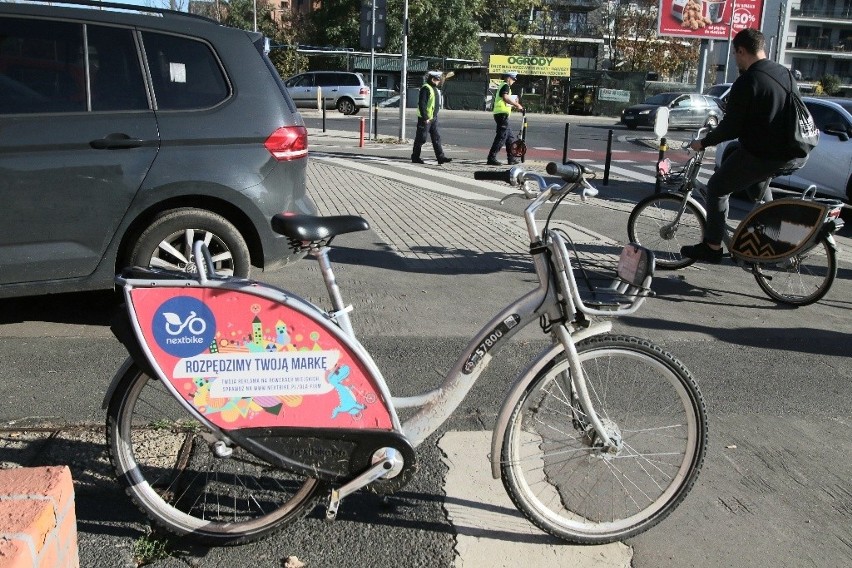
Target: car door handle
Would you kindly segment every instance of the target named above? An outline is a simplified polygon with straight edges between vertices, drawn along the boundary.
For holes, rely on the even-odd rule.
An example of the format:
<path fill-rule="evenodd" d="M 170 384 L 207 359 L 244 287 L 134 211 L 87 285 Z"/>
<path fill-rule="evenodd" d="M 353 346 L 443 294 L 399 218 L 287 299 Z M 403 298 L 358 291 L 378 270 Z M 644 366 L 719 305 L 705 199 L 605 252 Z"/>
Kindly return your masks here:
<path fill-rule="evenodd" d="M 126 149 L 139 147 L 143 145 L 143 140 L 132 138 L 125 134 L 121 133 L 112 133 L 103 138 L 90 141 L 89 145 L 95 149 Z"/>

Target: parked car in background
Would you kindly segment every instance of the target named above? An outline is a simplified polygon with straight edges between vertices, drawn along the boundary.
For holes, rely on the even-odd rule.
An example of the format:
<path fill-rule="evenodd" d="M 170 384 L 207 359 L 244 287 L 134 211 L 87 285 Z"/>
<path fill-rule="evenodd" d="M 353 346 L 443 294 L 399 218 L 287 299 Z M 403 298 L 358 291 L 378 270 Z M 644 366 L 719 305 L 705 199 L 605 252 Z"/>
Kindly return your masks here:
<path fill-rule="evenodd" d="M 790 175 L 775 177 L 772 182 L 773 186 L 797 190 L 807 189 L 811 185 L 816 185 L 819 194 L 838 198 L 852 204 L 852 99 L 803 97 L 803 100 L 811 113 L 817 126 L 821 132 L 818 144 L 811 152 L 805 165 Z M 735 142 L 720 144 L 716 150 L 716 167 L 729 155 Z"/>
<path fill-rule="evenodd" d="M 284 83 L 290 96 L 298 107 L 305 108 L 317 108 L 318 102 L 318 95 L 321 89 L 325 109 L 335 109 L 346 115 L 352 115 L 358 113 L 361 108 L 369 108 L 371 104 L 370 89 L 360 73 L 337 71 L 315 71 L 298 74 L 288 79 Z"/>
<path fill-rule="evenodd" d="M 723 111 L 712 97 L 700 94 L 680 93 L 670 93 L 655 94 L 640 104 L 630 106 L 622 111 L 621 121 L 628 129 L 635 129 L 639 127 L 649 127 L 653 128 L 658 110 L 663 107 L 669 108 L 669 128 L 673 129 L 682 128 L 694 128 L 704 126 L 715 127 L 724 115 Z"/>
<path fill-rule="evenodd" d="M 718 83 L 706 89 L 703 94 L 714 98 L 719 106 L 724 110 L 726 106 L 732 83 Z"/>
<path fill-rule="evenodd" d="M 195 272 L 192 240 L 206 240 L 218 271 L 247 277 L 251 265 L 271 269 L 298 257 L 285 238 L 271 230 L 270 217 L 279 212 L 313 213 L 317 210 L 306 192 L 307 130 L 266 53 L 268 44 L 261 34 L 224 27 L 206 18 L 151 8 L 124 6 L 119 10 L 44 4 L 0 3 L 0 204 L 0 297 L 112 288 L 115 273 L 130 264 Z"/>

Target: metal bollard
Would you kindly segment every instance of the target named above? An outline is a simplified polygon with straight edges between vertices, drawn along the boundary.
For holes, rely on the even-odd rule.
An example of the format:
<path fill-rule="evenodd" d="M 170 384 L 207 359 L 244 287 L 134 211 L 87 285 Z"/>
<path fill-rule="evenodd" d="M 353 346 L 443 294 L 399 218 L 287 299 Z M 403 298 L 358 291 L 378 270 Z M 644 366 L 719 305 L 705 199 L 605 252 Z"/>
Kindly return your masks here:
<path fill-rule="evenodd" d="M 568 159 L 567 157 L 568 153 L 569 141 L 569 137 L 570 123 L 565 123 L 564 138 L 563 148 L 562 163 L 567 165 Z"/>
<path fill-rule="evenodd" d="M 359 147 L 364 147 L 365 125 L 366 118 L 362 117 L 360 119 L 359 143 Z"/>
<path fill-rule="evenodd" d="M 374 116 L 373 125 L 373 140 L 378 140 L 378 104 L 374 105 L 373 118 Z"/>
<path fill-rule="evenodd" d="M 325 105 L 322 105 L 322 132 L 325 133 L 326 131 L 326 109 Z"/>
<path fill-rule="evenodd" d="M 612 148 L 613 132 L 614 132 L 611 128 L 608 133 L 608 137 L 606 155 L 604 173 L 603 181 L 603 185 L 608 185 L 610 168 L 612 153 Z"/>
<path fill-rule="evenodd" d="M 661 162 L 664 158 L 665 151 L 667 150 L 667 145 L 666 138 L 662 137 L 660 140 L 658 159 L 657 163 Z M 655 193 L 660 193 L 662 188 L 661 189 L 662 178 L 659 169 L 658 167 L 656 172 L 655 189 Z"/>

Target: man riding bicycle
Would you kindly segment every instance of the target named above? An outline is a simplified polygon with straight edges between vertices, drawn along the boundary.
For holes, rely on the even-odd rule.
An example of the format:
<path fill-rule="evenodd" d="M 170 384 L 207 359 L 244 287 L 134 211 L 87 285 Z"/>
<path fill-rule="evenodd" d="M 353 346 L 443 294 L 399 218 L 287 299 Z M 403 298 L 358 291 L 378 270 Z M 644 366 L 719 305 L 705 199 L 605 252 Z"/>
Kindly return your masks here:
<path fill-rule="evenodd" d="M 806 158 L 796 158 L 782 141 L 789 140 L 792 134 L 789 130 L 786 85 L 791 85 L 797 96 L 798 88 L 789 70 L 785 67 L 768 59 L 765 52 L 765 36 L 757 29 L 745 29 L 736 34 L 732 43 L 735 53 L 735 61 L 741 73 L 731 87 L 725 115 L 717 127 L 702 139 L 691 142 L 690 148 L 698 151 L 725 141 L 739 139 L 739 144 L 721 164 L 707 182 L 707 228 L 703 242 L 694 245 L 681 247 L 681 256 L 712 263 L 721 263 L 723 253 L 721 248 L 727 219 L 730 194 L 748 188 L 757 183 L 768 189 L 769 180 L 783 170 L 795 170 L 804 165 Z"/>

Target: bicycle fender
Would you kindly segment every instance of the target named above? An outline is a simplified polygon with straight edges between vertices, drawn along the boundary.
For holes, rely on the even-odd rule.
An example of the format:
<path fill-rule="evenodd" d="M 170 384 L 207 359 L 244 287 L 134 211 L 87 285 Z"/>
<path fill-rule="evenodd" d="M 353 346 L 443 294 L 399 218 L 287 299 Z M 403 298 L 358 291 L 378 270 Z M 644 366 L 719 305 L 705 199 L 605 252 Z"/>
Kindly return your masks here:
<path fill-rule="evenodd" d="M 564 349 L 561 343 L 556 343 L 540 352 L 518 376 L 515 380 L 502 404 L 492 433 L 491 454 L 491 467 L 493 479 L 499 479 L 501 458 L 504 435 L 514 408 L 518 401 L 524 393 L 533 379 L 559 355 Z M 572 334 L 572 339 L 576 343 L 593 336 L 608 333 L 612 327 L 611 322 L 607 321 L 593 324 L 587 328 L 578 331 Z"/>

